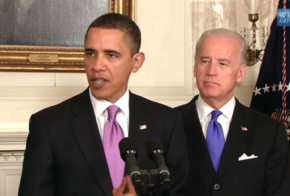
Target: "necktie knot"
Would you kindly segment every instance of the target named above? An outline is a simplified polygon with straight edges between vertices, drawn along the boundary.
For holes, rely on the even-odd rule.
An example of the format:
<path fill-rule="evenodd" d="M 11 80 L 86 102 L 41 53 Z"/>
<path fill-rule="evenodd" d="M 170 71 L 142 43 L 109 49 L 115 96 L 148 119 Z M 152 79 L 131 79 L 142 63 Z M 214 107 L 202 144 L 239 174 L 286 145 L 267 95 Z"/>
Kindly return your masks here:
<path fill-rule="evenodd" d="M 214 110 L 211 112 L 212 118 L 211 116 L 211 120 L 216 121 L 217 121 L 217 118 L 223 113 L 219 110 Z"/>
<path fill-rule="evenodd" d="M 116 105 L 112 105 L 107 108 L 108 114 L 108 120 L 116 120 L 117 113 L 119 112 L 119 107 L 115 106 Z"/>

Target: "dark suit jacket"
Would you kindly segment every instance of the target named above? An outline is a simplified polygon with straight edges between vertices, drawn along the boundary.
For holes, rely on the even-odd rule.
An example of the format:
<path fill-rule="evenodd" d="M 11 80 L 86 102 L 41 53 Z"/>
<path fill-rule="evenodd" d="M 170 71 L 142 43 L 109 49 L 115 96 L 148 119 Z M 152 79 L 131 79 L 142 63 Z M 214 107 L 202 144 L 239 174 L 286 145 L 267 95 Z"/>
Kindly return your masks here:
<path fill-rule="evenodd" d="M 267 116 L 244 106 L 236 100 L 236 104 L 219 168 L 217 174 L 215 172 L 202 130 L 198 116 L 195 103 L 197 96 L 188 103 L 177 108 L 181 113 L 189 146 L 190 174 L 190 179 L 187 183 L 191 190 L 191 195 L 198 196 L 290 196 L 289 159 L 289 149 L 286 137 L 285 129 L 283 125 Z M 237 160 L 245 153 L 248 157 L 253 154 L 259 158 L 241 161 Z M 242 131 L 242 127 L 247 128 L 247 131 Z"/>
<path fill-rule="evenodd" d="M 35 114 L 31 117 L 28 137 L 23 166 L 23 171 L 19 191 L 19 196 L 107 196 L 112 195 L 113 189 L 105 157 L 104 152 L 88 90 L 55 106 L 50 107 Z M 172 184 L 171 189 L 171 195 L 183 195 L 182 191 L 182 187 L 185 183 L 188 172 L 188 161 L 186 145 L 186 141 L 180 114 L 169 107 L 151 101 L 136 95 L 130 93 L 129 100 L 130 121 L 129 124 L 129 137 L 133 139 L 138 152 L 138 165 L 140 169 L 156 169 L 155 163 L 147 156 L 145 144 L 150 138 L 158 138 L 162 143 L 165 149 L 165 161 L 170 171 Z M 139 125 L 147 125 L 147 130 L 140 130 Z"/>

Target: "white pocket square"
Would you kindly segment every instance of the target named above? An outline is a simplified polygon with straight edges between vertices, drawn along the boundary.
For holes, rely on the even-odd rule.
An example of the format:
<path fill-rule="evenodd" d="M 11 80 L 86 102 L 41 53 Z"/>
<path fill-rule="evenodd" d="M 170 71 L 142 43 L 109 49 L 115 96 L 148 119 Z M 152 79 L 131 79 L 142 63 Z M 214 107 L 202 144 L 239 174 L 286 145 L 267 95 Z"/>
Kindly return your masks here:
<path fill-rule="evenodd" d="M 241 161 L 245 160 L 254 159 L 258 158 L 258 156 L 254 155 L 254 154 L 250 156 L 247 156 L 245 153 L 241 156 L 240 156 L 238 160 Z"/>

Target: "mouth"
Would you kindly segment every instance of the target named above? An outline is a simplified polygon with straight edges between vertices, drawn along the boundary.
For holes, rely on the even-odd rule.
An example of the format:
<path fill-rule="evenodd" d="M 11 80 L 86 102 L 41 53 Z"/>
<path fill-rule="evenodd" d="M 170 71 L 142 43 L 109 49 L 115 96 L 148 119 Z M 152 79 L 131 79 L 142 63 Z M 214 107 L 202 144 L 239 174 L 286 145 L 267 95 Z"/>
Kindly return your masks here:
<path fill-rule="evenodd" d="M 210 81 L 205 81 L 204 84 L 209 85 L 220 85 L 218 83 Z"/>
<path fill-rule="evenodd" d="M 95 79 L 91 79 L 91 80 L 93 87 L 98 88 L 100 88 L 106 85 L 109 81 L 109 80 L 102 78 L 93 78 Z"/>
<path fill-rule="evenodd" d="M 99 84 L 103 83 L 107 80 L 103 79 L 96 79 L 95 78 L 94 83 Z"/>

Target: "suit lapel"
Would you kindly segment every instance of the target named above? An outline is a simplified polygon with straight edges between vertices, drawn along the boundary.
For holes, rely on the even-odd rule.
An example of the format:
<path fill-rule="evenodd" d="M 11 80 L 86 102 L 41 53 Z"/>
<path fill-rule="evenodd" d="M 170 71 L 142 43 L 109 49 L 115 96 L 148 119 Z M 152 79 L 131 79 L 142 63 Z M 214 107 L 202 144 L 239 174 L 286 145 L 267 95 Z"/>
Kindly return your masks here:
<path fill-rule="evenodd" d="M 241 149 L 244 147 L 242 146 L 248 143 L 249 136 L 249 132 L 245 131 L 244 130 L 243 132 L 241 127 L 250 127 L 249 121 L 246 119 L 246 115 L 242 105 L 239 103 L 237 99 L 236 100 L 236 104 L 229 130 L 228 136 L 225 145 L 221 161 L 220 163 L 218 172 L 216 178 L 220 178 L 232 162 L 237 161 L 239 157 L 241 154 Z"/>
<path fill-rule="evenodd" d="M 211 159 L 207 146 L 202 130 L 198 116 L 195 103 L 197 96 L 188 103 L 184 108 L 186 110 L 182 111 L 182 115 L 184 119 L 184 126 L 185 130 L 188 140 L 189 145 L 194 152 L 196 153 L 199 158 L 200 162 L 201 160 L 205 166 L 213 178 L 215 176 L 215 172 Z"/>
<path fill-rule="evenodd" d="M 106 161 L 104 152 L 101 138 L 100 137 L 99 132 L 92 105 L 89 97 L 89 93 L 88 89 L 81 94 L 80 94 L 78 98 L 72 107 L 72 111 L 75 115 L 75 118 L 71 122 L 71 126 L 76 137 L 76 139 L 85 158 L 88 164 L 97 180 L 105 195 L 111 195 L 113 189 L 108 168 Z"/>
<path fill-rule="evenodd" d="M 145 146 L 144 142 L 148 141 L 151 138 L 152 134 L 152 126 L 149 121 L 148 117 L 150 116 L 148 111 L 146 107 L 144 106 L 143 102 L 143 98 L 140 98 L 136 95 L 130 92 L 129 97 L 129 138 L 131 138 L 134 143 L 134 145 L 137 149 L 137 151 L 139 154 L 139 160 L 141 155 L 142 154 L 146 154 Z M 126 169 L 125 173 L 128 174 L 129 170 L 128 166 L 126 164 Z"/>
<path fill-rule="evenodd" d="M 146 109 L 142 103 L 142 99 L 138 99 L 138 96 L 137 96 L 130 92 L 129 101 L 129 109 L 130 113 L 129 126 L 129 137 L 133 139 L 133 141 L 147 141 L 150 139 L 151 133 L 151 127 L 152 127 L 148 119 L 149 114 L 147 109 Z"/>
<path fill-rule="evenodd" d="M 146 115 L 143 113 L 147 110 L 144 111 L 141 107 L 142 106 L 137 103 L 136 96 L 132 93 L 130 91 L 129 100 L 129 113 L 130 117 L 129 122 L 129 137 L 134 139 L 138 139 L 140 130 L 140 125 L 146 125 L 146 127 L 148 126 L 146 122 Z"/>

